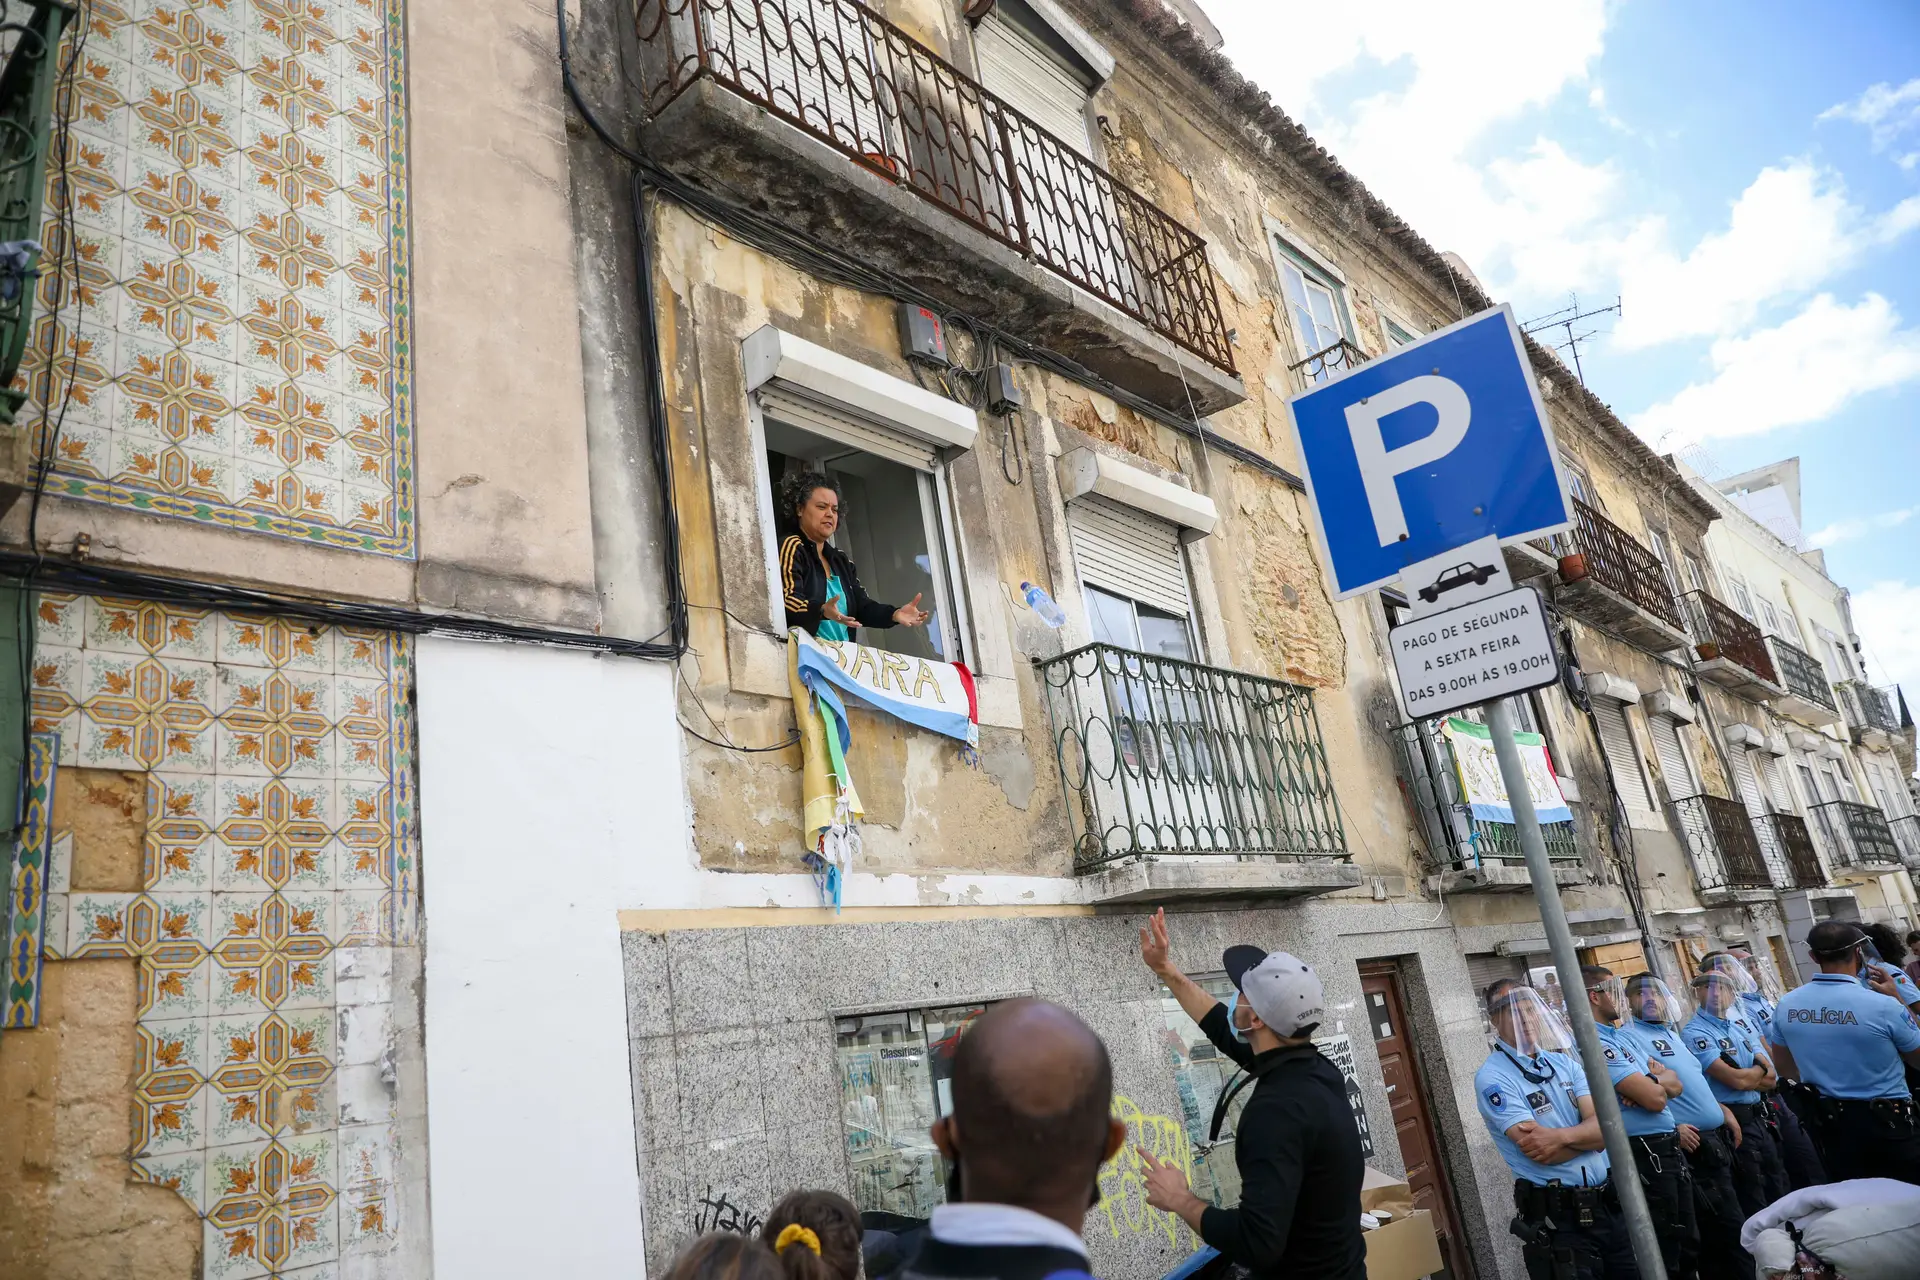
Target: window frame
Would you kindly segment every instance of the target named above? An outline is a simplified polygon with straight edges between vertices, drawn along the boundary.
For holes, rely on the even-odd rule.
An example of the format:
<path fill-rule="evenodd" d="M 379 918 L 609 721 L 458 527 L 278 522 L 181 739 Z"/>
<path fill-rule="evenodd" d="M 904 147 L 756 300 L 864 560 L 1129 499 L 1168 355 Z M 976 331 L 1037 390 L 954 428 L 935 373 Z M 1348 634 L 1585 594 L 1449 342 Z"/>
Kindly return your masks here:
<path fill-rule="evenodd" d="M 1305 283 L 1316 284 L 1331 295 L 1338 340 L 1358 345 L 1345 276 L 1334 264 L 1302 242 L 1283 224 L 1269 217 L 1266 222 L 1280 296 L 1278 300 L 1299 351 L 1298 361 L 1304 361 L 1333 344 L 1310 345 L 1296 322 L 1291 302 L 1286 293 L 1286 271 L 1290 268 L 1299 273 Z"/>
<path fill-rule="evenodd" d="M 937 660 L 964 663 L 972 670 L 979 672 L 979 649 L 966 599 L 966 569 L 957 538 L 958 514 L 947 477 L 954 450 L 931 444 L 846 408 L 834 409 L 871 427 L 915 440 L 916 445 L 925 445 L 934 457 L 934 469 L 929 473 L 903 462 L 895 463 L 914 471 L 920 482 L 922 524 L 930 558 L 938 548 L 943 562 L 931 576 L 935 587 L 935 605 L 951 623 L 951 640 L 958 645 L 959 656 L 947 655 Z M 785 609 L 779 565 L 780 523 L 774 508 L 775 485 L 768 468 L 767 412 L 764 386 L 747 393 L 749 424 L 768 578 L 770 620 L 774 629 L 785 634 Z M 878 458 L 854 442 L 840 440 L 849 449 Z M 814 428 L 782 421 L 790 429 L 819 434 Z"/>

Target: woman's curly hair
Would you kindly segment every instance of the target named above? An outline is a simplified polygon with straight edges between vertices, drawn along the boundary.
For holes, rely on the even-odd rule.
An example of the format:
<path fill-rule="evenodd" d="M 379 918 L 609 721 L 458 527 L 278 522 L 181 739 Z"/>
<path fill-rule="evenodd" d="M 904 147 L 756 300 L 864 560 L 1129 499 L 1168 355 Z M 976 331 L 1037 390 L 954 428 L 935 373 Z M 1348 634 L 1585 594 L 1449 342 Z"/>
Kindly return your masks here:
<path fill-rule="evenodd" d="M 827 489 L 834 493 L 840 504 L 844 516 L 845 496 L 837 480 L 822 472 L 807 470 L 786 475 L 777 486 L 777 524 L 787 532 L 796 531 L 798 526 L 797 514 L 800 507 L 819 489 Z"/>

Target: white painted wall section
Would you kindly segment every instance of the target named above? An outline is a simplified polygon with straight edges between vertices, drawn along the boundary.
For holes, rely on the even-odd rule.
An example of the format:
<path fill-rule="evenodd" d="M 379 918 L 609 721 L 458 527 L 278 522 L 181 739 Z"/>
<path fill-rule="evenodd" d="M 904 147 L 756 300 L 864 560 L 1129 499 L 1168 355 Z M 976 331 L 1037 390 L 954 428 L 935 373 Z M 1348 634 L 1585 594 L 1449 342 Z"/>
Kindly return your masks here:
<path fill-rule="evenodd" d="M 418 645 L 417 673 L 423 867 L 433 868 L 425 885 L 425 1018 L 434 1274 L 470 1280 L 540 1275 L 589 1280 L 643 1275 L 642 1228 L 618 908 L 639 904 L 655 860 L 693 872 L 669 664 L 428 637 Z"/>

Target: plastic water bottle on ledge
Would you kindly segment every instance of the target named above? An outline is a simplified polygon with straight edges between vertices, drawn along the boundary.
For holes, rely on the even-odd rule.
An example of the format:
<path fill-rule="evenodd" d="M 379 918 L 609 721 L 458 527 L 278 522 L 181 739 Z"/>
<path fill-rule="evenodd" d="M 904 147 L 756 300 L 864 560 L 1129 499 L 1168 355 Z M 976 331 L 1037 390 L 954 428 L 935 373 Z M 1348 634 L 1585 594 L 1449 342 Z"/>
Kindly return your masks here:
<path fill-rule="evenodd" d="M 1033 611 L 1049 628 L 1058 629 L 1066 624 L 1066 614 L 1059 604 L 1050 598 L 1046 592 L 1031 582 L 1022 582 L 1021 589 L 1027 604 Z"/>

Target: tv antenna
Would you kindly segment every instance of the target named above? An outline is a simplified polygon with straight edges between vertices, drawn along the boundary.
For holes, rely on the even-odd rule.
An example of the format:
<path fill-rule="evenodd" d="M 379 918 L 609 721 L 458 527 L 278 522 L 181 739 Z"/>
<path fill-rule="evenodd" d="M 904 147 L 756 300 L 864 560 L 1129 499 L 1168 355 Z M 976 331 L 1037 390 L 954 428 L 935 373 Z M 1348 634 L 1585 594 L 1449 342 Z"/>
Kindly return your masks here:
<path fill-rule="evenodd" d="M 1617 296 L 1615 303 L 1610 306 L 1582 310 L 1576 294 L 1569 293 L 1570 305 L 1559 310 L 1523 323 L 1522 331 L 1532 336 L 1542 330 L 1561 328 L 1566 335 L 1563 341 L 1553 344 L 1553 350 L 1570 352 L 1576 375 L 1584 388 L 1585 384 L 1579 349 L 1580 345 L 1603 331 L 1594 327 L 1577 333 L 1575 327 L 1595 317 L 1609 314 L 1619 316 L 1623 314 L 1621 297 Z"/>

